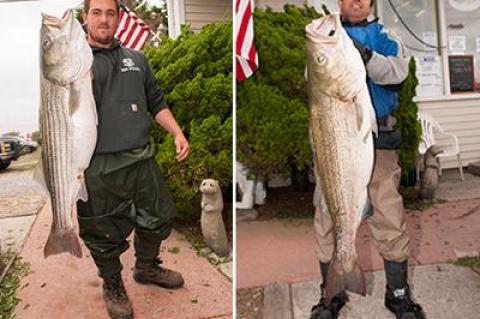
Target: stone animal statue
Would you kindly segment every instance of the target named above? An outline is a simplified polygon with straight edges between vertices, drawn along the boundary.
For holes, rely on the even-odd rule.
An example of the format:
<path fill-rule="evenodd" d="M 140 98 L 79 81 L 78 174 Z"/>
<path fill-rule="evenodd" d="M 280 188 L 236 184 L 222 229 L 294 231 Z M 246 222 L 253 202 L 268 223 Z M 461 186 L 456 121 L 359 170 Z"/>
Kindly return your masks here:
<path fill-rule="evenodd" d="M 433 145 L 427 149 L 424 155 L 424 170 L 421 178 L 420 191 L 420 195 L 422 199 L 433 199 L 435 191 L 438 185 L 439 164 L 436 156 L 442 152 L 441 148 L 437 145 Z"/>
<path fill-rule="evenodd" d="M 206 179 L 201 182 L 200 190 L 202 194 L 201 205 L 202 212 L 201 213 L 201 228 L 204 239 L 208 247 L 210 247 L 218 256 L 227 256 L 230 250 L 222 215 L 223 205 L 223 200 L 221 190 L 218 181 L 211 179 Z"/>

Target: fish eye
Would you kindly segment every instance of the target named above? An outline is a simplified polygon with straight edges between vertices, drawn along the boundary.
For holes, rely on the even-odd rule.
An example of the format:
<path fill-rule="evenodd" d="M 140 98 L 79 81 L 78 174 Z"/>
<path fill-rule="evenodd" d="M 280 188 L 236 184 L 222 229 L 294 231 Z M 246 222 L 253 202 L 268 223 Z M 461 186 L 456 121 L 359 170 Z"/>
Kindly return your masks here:
<path fill-rule="evenodd" d="M 316 59 L 318 64 L 323 65 L 325 65 L 328 61 L 327 57 L 325 55 L 321 54 L 319 54 Z"/>
<path fill-rule="evenodd" d="M 44 40 L 42 45 L 44 49 L 48 48 L 51 44 L 51 41 L 49 39 L 45 39 L 47 40 Z"/>
<path fill-rule="evenodd" d="M 44 50 L 49 48 L 52 44 L 53 42 L 51 38 L 51 37 L 48 36 L 44 38 L 42 42 L 42 47 Z"/>

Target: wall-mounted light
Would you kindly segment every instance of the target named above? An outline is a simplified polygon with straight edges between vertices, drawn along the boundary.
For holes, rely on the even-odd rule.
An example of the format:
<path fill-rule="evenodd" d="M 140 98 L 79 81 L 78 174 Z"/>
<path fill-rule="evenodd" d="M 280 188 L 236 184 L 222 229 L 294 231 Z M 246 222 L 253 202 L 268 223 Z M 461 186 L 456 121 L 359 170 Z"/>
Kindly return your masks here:
<path fill-rule="evenodd" d="M 480 0 L 449 0 L 449 4 L 455 9 L 459 11 L 468 12 L 470 12 L 476 10 L 480 7 Z"/>

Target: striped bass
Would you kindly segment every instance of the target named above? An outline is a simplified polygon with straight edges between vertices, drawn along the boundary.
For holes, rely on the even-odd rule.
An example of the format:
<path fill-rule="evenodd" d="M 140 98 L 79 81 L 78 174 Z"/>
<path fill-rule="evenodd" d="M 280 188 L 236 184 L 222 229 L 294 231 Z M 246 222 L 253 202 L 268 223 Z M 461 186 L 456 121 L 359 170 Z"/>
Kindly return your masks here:
<path fill-rule="evenodd" d="M 86 201 L 88 198 L 83 173 L 88 166 L 96 145 L 97 131 L 97 115 L 93 95 L 90 70 L 93 60 L 93 56 L 84 32 L 80 24 L 76 19 L 72 10 L 67 10 L 62 18 L 42 14 L 41 39 L 40 47 L 41 55 L 41 92 L 40 127 L 42 142 L 42 165 L 45 182 L 50 196 L 53 214 L 53 221 L 50 233 L 44 249 L 45 257 L 63 252 L 68 252 L 77 257 L 82 257 L 82 250 L 71 216 L 76 214 L 76 203 L 78 199 Z"/>
<path fill-rule="evenodd" d="M 338 15 L 330 15 L 313 21 L 306 28 L 306 46 L 310 116 L 311 139 L 314 156 L 317 184 L 323 191 L 322 206 L 326 207 L 332 219 L 335 243 L 335 248 L 326 282 L 326 296 L 329 302 L 336 294 L 347 290 L 365 295 L 365 280 L 359 264 L 355 244 L 356 233 L 365 210 L 369 207 L 367 189 L 372 173 L 374 160 L 373 131 L 376 131 L 376 119 L 366 83 L 366 71 L 359 53 L 343 28 Z"/>

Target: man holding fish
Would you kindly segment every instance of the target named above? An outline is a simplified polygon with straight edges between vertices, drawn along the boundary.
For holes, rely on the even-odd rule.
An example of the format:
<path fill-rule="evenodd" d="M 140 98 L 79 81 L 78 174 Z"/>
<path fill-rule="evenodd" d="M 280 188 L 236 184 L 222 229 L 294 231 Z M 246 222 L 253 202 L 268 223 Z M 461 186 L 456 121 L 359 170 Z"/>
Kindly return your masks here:
<path fill-rule="evenodd" d="M 84 0 L 84 17 L 89 43 L 93 52 L 93 91 L 99 119 L 97 145 L 89 167 L 85 173 L 89 198 L 87 203 L 78 201 L 78 212 L 81 237 L 87 246 L 103 280 L 103 296 L 110 316 L 114 319 L 133 318 L 133 310 L 127 295 L 120 275 L 122 267 L 119 257 L 128 248 L 127 237 L 135 229 L 134 243 L 136 260 L 133 277 L 138 283 L 153 284 L 170 289 L 182 287 L 184 281 L 181 273 L 162 267 L 158 255 L 161 242 L 169 236 L 175 211 L 174 203 L 154 159 L 154 146 L 150 141 L 151 117 L 166 130 L 174 136 L 178 161 L 184 160 L 189 154 L 189 144 L 182 131 L 165 103 L 164 96 L 158 85 L 149 64 L 142 53 L 122 47 L 114 35 L 119 23 L 119 0 Z"/>
<path fill-rule="evenodd" d="M 315 166 L 316 188 L 314 197 L 315 215 L 314 225 L 322 278 L 320 302 L 312 308 L 311 318 L 335 319 L 348 299 L 345 290 L 365 294 L 365 281 L 359 265 L 355 247 L 356 232 L 362 218 L 369 215 L 373 207 L 373 214 L 367 218 L 370 229 L 384 262 L 386 282 L 385 306 L 400 319 L 425 319 L 422 308 L 411 299 L 407 280 L 409 236 L 406 227 L 406 219 L 401 195 L 397 191 L 401 172 L 398 162 L 398 150 L 400 143 L 400 132 L 395 127 L 395 118 L 391 115 L 398 106 L 397 92 L 400 84 L 407 78 L 409 59 L 401 42 L 384 31 L 382 25 L 375 20 L 367 21 L 372 11 L 374 0 L 339 0 L 341 17 L 328 16 L 314 21 L 307 27 L 307 63 L 311 117 L 311 140 Z M 372 121 L 372 105 L 374 112 Z"/>

